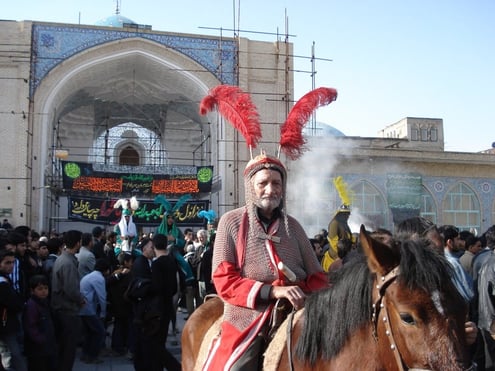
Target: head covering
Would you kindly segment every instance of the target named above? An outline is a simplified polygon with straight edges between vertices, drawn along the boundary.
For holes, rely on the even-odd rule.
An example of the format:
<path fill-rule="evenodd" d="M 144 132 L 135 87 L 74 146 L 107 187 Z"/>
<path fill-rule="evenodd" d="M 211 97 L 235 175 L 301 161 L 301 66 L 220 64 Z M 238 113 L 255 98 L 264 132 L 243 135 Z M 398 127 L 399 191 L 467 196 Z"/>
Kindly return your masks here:
<path fill-rule="evenodd" d="M 252 178 L 253 175 L 260 170 L 265 169 L 270 169 L 279 171 L 282 176 L 283 180 L 286 181 L 287 175 L 286 168 L 278 158 L 267 155 L 265 153 L 261 153 L 261 154 L 252 159 L 248 162 L 244 171 L 244 177 L 248 179 Z"/>
<path fill-rule="evenodd" d="M 153 201 L 160 204 L 164 210 L 163 218 L 157 230 L 157 233 L 166 235 L 170 233 L 177 238 L 179 234 L 179 231 L 174 220 L 174 222 L 170 229 L 167 222 L 167 217 L 172 216 L 175 220 L 175 215 L 178 211 L 191 197 L 188 193 L 179 198 L 173 207 L 164 195 L 157 195 Z"/>
<path fill-rule="evenodd" d="M 284 220 L 284 224 L 289 235 L 287 216 L 285 206 L 287 175 L 286 168 L 278 158 L 262 153 L 249 161 L 244 171 L 245 200 L 250 224 L 254 223 L 257 216 L 257 207 L 256 203 L 257 197 L 252 180 L 253 176 L 260 170 L 266 169 L 278 171 L 281 175 L 282 181 L 282 189 L 281 200 L 278 209 L 280 213 L 280 217 Z"/>
<path fill-rule="evenodd" d="M 348 185 L 345 182 L 342 176 L 337 176 L 339 177 L 334 178 L 333 182 L 336 189 L 338 193 L 342 203 L 338 209 L 337 209 L 335 214 L 342 213 L 349 213 L 351 212 L 350 205 L 351 201 L 351 197 L 350 193 L 348 189 Z"/>
<path fill-rule="evenodd" d="M 250 95 L 242 91 L 238 86 L 220 85 L 210 90 L 207 96 L 203 98 L 200 104 L 200 114 L 204 115 L 216 108 L 221 115 L 233 125 L 243 136 L 250 151 L 251 158 L 246 167 L 244 173 L 246 203 L 250 225 L 256 216 L 255 193 L 251 180 L 254 174 L 263 169 L 272 169 L 280 172 L 283 180 L 283 189 L 281 202 L 279 209 L 288 233 L 288 224 L 284 206 L 286 190 L 287 172 L 285 167 L 280 160 L 281 151 L 290 159 L 295 160 L 299 158 L 305 150 L 304 146 L 306 142 L 302 134 L 302 129 L 316 108 L 330 103 L 336 99 L 337 93 L 335 89 L 322 87 L 312 90 L 297 101 L 290 111 L 285 122 L 282 126 L 277 157 L 268 156 L 262 151 L 260 155 L 253 158 L 252 150 L 256 147 L 262 136 L 259 115 L 256 107 L 252 101 Z"/>
<path fill-rule="evenodd" d="M 134 196 L 129 199 L 120 199 L 114 204 L 114 208 L 122 207 L 122 214 L 120 222 L 118 224 L 120 232 L 120 235 L 129 236 L 137 236 L 137 229 L 132 217 L 132 213 L 139 208 L 139 202 Z M 129 220 L 126 220 L 125 216 L 129 216 Z M 127 247 L 122 250 L 127 251 Z"/>

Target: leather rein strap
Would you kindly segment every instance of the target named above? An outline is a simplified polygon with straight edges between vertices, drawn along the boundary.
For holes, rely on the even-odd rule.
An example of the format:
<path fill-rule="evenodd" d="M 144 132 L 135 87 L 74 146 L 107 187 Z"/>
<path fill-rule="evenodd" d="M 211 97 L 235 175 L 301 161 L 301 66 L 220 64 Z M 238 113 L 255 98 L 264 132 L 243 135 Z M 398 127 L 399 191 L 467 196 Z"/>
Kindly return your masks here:
<path fill-rule="evenodd" d="M 288 317 L 287 334 L 287 349 L 288 355 L 289 371 L 294 371 L 293 359 L 292 350 L 292 331 L 293 323 L 295 312 L 296 312 L 294 307 Z"/>
<path fill-rule="evenodd" d="M 375 288 L 377 292 L 377 298 L 372 307 L 373 336 L 377 342 L 378 340 L 378 323 L 381 310 L 383 309 L 383 317 L 381 318 L 385 327 L 385 334 L 386 334 L 390 344 L 390 348 L 394 357 L 399 371 L 405 371 L 404 363 L 396 344 L 390 323 L 388 311 L 385 301 L 386 301 L 385 296 L 386 289 L 395 281 L 399 274 L 399 267 L 397 266 L 384 276 L 378 279 L 377 279 Z"/>

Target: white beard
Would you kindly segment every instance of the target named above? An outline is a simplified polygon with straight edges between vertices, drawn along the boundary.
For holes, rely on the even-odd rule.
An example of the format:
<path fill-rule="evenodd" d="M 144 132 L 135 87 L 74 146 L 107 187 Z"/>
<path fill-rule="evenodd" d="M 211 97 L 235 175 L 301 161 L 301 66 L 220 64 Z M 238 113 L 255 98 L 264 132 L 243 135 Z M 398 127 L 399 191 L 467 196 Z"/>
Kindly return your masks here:
<path fill-rule="evenodd" d="M 257 206 L 261 209 L 267 211 L 272 211 L 278 207 L 279 207 L 281 202 L 281 198 L 260 198 L 262 199 L 258 199 Z"/>

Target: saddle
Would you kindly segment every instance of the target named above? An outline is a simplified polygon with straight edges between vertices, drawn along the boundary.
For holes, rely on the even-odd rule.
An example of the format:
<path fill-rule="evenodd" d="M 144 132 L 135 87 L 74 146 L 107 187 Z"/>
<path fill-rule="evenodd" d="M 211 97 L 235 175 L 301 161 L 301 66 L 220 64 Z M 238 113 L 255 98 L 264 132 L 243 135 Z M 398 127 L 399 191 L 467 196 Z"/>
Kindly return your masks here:
<path fill-rule="evenodd" d="M 289 301 L 285 299 L 279 299 L 275 304 L 265 331 L 264 340 L 265 338 L 264 346 L 261 353 L 264 357 L 263 364 L 263 370 L 276 370 L 283 352 L 288 343 L 289 324 L 287 318 L 293 310 L 293 308 Z M 219 335 L 221 326 L 222 316 L 220 316 L 210 328 L 207 332 L 204 337 L 199 351 L 194 370 L 200 371 L 209 351 L 212 341 Z M 291 324 L 293 326 L 303 311 L 298 311 Z M 212 294 L 208 299 L 217 296 Z M 265 358 L 266 353 L 271 355 Z"/>

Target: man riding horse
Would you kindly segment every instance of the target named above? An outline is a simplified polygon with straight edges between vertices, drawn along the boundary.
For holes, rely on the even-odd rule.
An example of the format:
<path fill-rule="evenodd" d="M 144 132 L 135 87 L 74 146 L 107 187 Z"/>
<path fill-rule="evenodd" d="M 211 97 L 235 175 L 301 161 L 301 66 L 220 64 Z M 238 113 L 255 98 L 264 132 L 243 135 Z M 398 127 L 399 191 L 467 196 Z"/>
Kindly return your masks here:
<path fill-rule="evenodd" d="M 214 341 L 203 368 L 205 370 L 256 370 L 260 368 L 265 336 L 267 335 L 269 319 L 277 299 L 286 299 L 296 310 L 303 307 L 307 293 L 328 287 L 328 280 L 319 263 L 308 238 L 301 225 L 292 217 L 287 215 L 285 207 L 287 176 L 286 168 L 279 159 L 263 153 L 248 162 L 244 172 L 246 205 L 226 213 L 221 218 L 218 227 L 213 255 L 212 274 L 215 287 L 224 304 L 224 313 L 220 336 Z M 246 114 L 246 106 L 250 106 L 249 96 L 232 87 L 225 87 L 229 92 L 227 98 L 235 102 L 229 105 L 240 107 Z M 336 93 L 333 89 L 322 88 L 311 97 L 316 105 L 327 104 L 335 99 Z M 222 91 L 217 90 L 202 102 L 212 97 L 222 99 Z M 214 102 L 221 110 L 221 102 Z M 252 111 L 245 116 L 253 118 Z M 252 138 L 248 132 L 247 144 Z M 282 151 L 284 147 L 281 140 Z"/>

